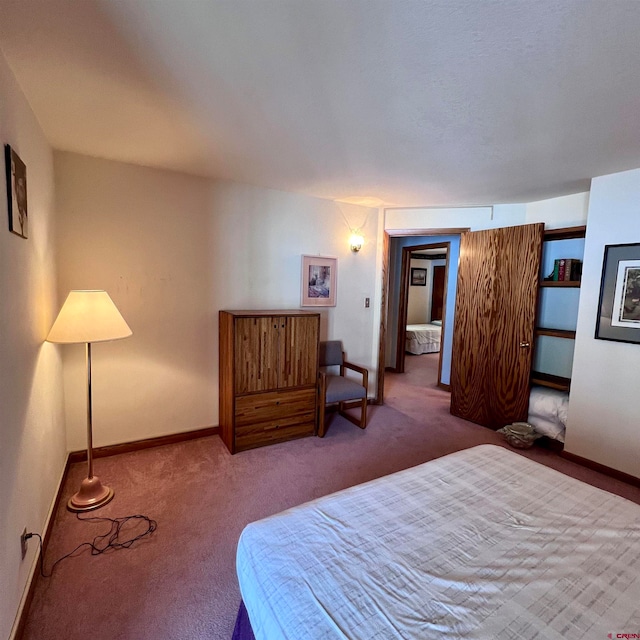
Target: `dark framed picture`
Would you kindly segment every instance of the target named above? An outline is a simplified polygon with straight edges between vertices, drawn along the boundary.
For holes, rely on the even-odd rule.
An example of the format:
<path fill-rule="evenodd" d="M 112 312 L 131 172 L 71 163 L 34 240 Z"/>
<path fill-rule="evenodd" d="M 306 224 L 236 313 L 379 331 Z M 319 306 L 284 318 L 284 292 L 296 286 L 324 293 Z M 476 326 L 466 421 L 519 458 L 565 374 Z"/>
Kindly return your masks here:
<path fill-rule="evenodd" d="M 605 246 L 599 306 L 595 337 L 601 339 L 640 344 L 640 243 L 632 244 L 609 245 Z"/>
<path fill-rule="evenodd" d="M 19 236 L 26 239 L 28 234 L 27 196 L 26 173 L 26 166 L 15 152 L 9 145 L 5 145 L 5 155 L 9 224 L 9 230 Z"/>
<path fill-rule="evenodd" d="M 410 286 L 426 286 L 427 274 L 427 269 L 423 268 L 411 268 L 410 281 Z"/>

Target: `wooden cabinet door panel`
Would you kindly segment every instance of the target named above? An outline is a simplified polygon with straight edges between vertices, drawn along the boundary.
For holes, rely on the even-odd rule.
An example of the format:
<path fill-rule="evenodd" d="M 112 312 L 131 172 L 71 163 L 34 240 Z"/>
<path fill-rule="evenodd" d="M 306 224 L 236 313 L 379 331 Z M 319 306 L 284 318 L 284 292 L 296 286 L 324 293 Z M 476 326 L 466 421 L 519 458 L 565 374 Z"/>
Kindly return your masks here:
<path fill-rule="evenodd" d="M 451 413 L 468 420 L 496 429 L 515 421 L 526 420 L 527 415 L 533 335 L 543 229 L 541 224 L 465 233 L 461 237 L 461 242 L 452 357 L 451 394 Z"/>
<path fill-rule="evenodd" d="M 281 319 L 283 327 L 280 334 L 281 346 L 280 350 L 281 364 L 280 370 L 282 378 L 279 382 L 279 388 L 285 388 L 312 385 L 316 384 L 318 360 L 318 332 L 319 316 L 292 316 Z"/>
<path fill-rule="evenodd" d="M 276 388 L 278 383 L 278 324 L 272 317 L 245 317 L 236 318 L 234 349 L 235 359 L 235 393 L 240 394 L 257 392 Z"/>

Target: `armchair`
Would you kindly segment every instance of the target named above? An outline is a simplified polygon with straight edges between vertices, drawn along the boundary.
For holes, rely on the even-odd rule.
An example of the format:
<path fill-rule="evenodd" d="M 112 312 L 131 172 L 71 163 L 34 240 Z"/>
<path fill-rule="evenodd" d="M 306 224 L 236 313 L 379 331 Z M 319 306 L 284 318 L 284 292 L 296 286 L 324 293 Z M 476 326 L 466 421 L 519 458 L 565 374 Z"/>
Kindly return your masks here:
<path fill-rule="evenodd" d="M 344 360 L 344 354 L 341 341 L 320 342 L 319 357 L 320 370 L 318 383 L 319 403 L 318 437 L 324 437 L 326 432 L 325 413 L 326 406 L 332 404 L 338 404 L 339 414 L 362 429 L 366 428 L 367 407 L 368 369 Z M 355 407 L 360 406 L 360 420 L 346 413 L 346 409 Z M 344 374 L 347 369 L 355 372 L 363 378 L 361 382 L 348 377 Z M 322 369 L 328 367 L 339 367 L 339 375 L 329 373 Z"/>

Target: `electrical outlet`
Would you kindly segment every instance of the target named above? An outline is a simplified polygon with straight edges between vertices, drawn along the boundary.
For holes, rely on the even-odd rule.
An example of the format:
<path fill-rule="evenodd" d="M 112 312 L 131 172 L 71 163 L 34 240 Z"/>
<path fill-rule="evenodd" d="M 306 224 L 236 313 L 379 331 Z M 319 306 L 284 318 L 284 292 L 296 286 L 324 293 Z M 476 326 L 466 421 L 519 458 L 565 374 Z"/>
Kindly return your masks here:
<path fill-rule="evenodd" d="M 22 558 L 23 559 L 25 558 L 27 551 L 28 540 L 26 536 L 27 536 L 27 531 L 26 527 L 25 527 L 20 537 L 21 548 Z"/>

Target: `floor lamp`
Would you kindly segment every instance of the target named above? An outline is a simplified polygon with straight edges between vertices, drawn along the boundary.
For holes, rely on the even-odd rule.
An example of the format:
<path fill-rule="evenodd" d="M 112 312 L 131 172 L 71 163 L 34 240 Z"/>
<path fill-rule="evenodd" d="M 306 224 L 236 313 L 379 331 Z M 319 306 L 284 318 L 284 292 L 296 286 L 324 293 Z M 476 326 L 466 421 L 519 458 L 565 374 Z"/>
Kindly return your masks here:
<path fill-rule="evenodd" d="M 87 449 L 88 471 L 87 477 L 82 481 L 79 491 L 71 497 L 67 505 L 69 510 L 76 512 L 86 511 L 99 508 L 113 499 L 113 490 L 101 483 L 98 477 L 93 475 L 91 360 L 91 343 L 114 340 L 131 336 L 132 332 L 106 291 L 71 291 L 59 313 L 46 339 L 48 342 L 67 344 L 86 343 L 87 397 Z"/>

